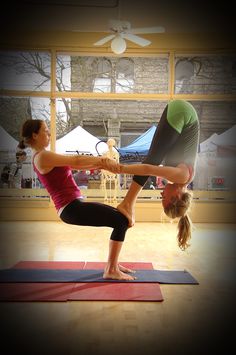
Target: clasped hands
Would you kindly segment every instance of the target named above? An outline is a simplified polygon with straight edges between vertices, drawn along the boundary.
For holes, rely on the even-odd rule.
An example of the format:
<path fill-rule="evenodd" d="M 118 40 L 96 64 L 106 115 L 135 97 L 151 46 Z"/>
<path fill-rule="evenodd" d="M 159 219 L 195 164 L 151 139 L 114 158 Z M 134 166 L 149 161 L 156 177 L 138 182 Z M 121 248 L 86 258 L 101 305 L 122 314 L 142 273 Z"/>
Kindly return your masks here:
<path fill-rule="evenodd" d="M 121 172 L 121 164 L 120 164 L 115 160 L 108 157 L 101 157 L 102 169 L 107 170 L 113 173 L 120 174 Z"/>

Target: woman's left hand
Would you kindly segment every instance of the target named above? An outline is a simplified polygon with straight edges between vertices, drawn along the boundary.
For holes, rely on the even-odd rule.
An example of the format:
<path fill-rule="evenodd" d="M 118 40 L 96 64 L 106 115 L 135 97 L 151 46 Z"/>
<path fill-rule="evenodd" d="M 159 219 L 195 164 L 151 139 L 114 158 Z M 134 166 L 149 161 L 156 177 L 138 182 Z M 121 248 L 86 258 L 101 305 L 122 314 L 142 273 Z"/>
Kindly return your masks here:
<path fill-rule="evenodd" d="M 110 171 L 110 172 L 119 174 L 120 172 L 120 164 L 118 163 L 113 159 L 111 159 L 107 157 L 103 157 L 101 158 L 102 164 L 102 169 Z"/>

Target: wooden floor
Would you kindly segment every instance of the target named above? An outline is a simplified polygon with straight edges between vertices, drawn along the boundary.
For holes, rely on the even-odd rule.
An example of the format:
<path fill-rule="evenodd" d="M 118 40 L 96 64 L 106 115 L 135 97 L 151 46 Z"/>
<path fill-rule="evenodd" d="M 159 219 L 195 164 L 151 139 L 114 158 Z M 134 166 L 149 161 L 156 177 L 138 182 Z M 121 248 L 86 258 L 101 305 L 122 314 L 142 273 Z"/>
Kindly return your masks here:
<path fill-rule="evenodd" d="M 164 302 L 105 302 L 101 301 L 48 302 L 0 303 L 1 335 L 5 335 L 1 343 L 2 351 L 4 340 L 9 352 L 0 352 L 4 354 L 50 354 L 54 355 L 127 354 L 147 355 L 158 354 L 213 354 L 212 347 L 223 345 L 224 350 L 221 354 L 229 354 L 227 347 L 234 338 L 229 335 L 232 328 L 230 321 L 235 319 L 236 225 L 196 224 L 190 248 L 184 252 L 178 249 L 175 237 L 176 224 L 164 223 L 138 223 L 128 231 L 121 254 L 120 261 L 152 262 L 155 269 L 187 270 L 199 281 L 200 285 L 162 285 L 161 289 L 164 297 Z M 106 228 L 81 227 L 68 225 L 58 222 L 2 222 L 0 242 L 0 268 L 7 268 L 22 260 L 93 261 L 106 261 L 107 251 L 110 229 Z M 13 344 L 17 347 L 14 353 L 9 350 Z"/>

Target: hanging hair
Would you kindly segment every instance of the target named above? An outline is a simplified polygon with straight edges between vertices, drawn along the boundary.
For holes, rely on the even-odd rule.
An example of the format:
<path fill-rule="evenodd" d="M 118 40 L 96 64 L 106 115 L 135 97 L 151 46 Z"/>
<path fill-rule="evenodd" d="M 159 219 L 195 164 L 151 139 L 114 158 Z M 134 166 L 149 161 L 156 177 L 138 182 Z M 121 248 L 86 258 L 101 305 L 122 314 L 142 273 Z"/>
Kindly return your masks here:
<path fill-rule="evenodd" d="M 37 119 L 29 119 L 24 122 L 22 127 L 21 130 L 21 135 L 22 139 L 20 141 L 17 148 L 24 149 L 31 145 L 33 133 L 38 133 L 41 127 L 43 120 Z"/>
<path fill-rule="evenodd" d="M 190 207 L 192 199 L 192 194 L 188 192 L 184 192 L 186 193 L 183 193 L 180 199 L 174 198 L 172 201 L 164 210 L 165 213 L 168 217 L 173 218 L 180 217 L 178 224 L 178 236 L 177 234 L 178 246 L 179 246 L 181 250 L 185 250 L 190 244 L 188 243 L 191 238 L 192 224 L 191 220 L 188 215 L 187 212 Z"/>

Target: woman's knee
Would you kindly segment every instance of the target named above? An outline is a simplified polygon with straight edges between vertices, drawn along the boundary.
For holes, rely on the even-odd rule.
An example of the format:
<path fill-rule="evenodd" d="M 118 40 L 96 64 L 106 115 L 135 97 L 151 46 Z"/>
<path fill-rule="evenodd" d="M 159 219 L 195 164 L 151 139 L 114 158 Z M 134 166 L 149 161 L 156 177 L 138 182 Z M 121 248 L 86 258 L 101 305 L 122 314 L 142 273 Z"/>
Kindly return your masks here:
<path fill-rule="evenodd" d="M 119 223 L 114 226 L 113 231 L 111 235 L 111 240 L 119 241 L 123 242 L 125 238 L 126 233 L 129 227 L 128 226 L 129 223 L 127 218 L 126 217 L 122 215 L 122 218 Z"/>

